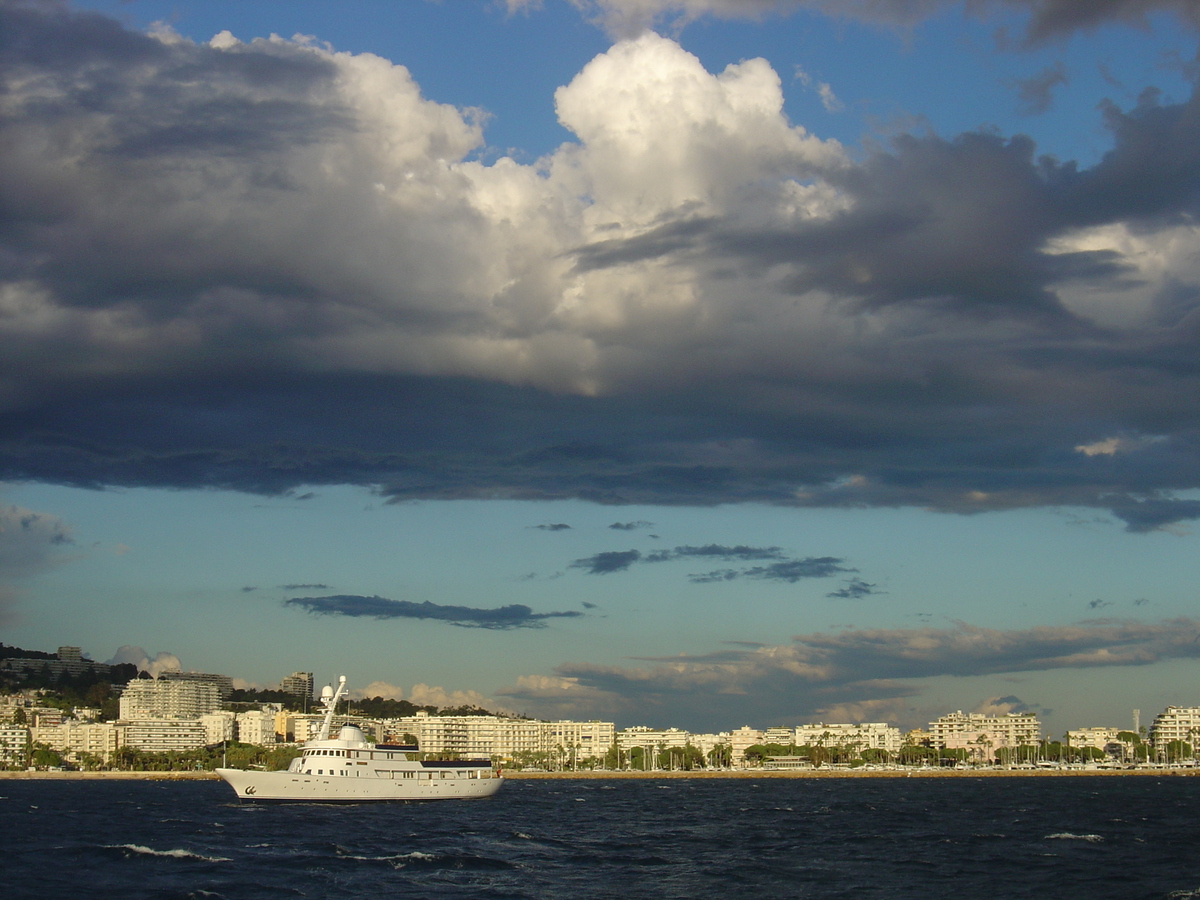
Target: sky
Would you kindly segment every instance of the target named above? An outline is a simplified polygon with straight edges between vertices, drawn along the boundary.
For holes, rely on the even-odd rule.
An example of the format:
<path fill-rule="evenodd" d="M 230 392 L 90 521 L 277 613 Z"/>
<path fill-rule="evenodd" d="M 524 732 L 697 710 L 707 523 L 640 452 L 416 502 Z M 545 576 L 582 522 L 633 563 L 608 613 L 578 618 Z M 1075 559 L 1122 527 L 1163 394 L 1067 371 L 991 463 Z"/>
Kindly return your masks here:
<path fill-rule="evenodd" d="M 0 641 L 34 650 L 79 644 L 91 658 L 230 674 L 247 686 L 271 687 L 297 669 L 375 697 L 705 731 L 826 721 L 889 721 L 910 729 L 950 711 L 1035 711 L 1053 735 L 1079 726 L 1144 724 L 1167 705 L 1200 705 L 1197 522 L 1200 518 L 1200 12 L 1192 0 L 858 0 L 491 0 L 202 3 L 185 0 L 1 0 L 0 34 Z"/>

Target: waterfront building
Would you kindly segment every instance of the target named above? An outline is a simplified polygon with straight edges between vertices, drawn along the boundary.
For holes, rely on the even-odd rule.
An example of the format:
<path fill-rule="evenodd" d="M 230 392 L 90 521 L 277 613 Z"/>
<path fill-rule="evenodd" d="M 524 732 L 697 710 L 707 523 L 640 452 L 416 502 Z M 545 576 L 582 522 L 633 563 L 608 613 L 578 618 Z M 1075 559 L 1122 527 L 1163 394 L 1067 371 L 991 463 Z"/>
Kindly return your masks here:
<path fill-rule="evenodd" d="M 160 679 L 132 679 L 122 692 L 119 702 L 121 720 L 162 719 L 196 719 L 216 710 L 219 705 L 218 686 L 210 681 L 183 679 Z"/>
<path fill-rule="evenodd" d="M 233 740 L 235 736 L 235 713 L 224 710 L 217 710 L 199 717 L 200 722 L 206 730 L 206 744 L 214 744 Z"/>
<path fill-rule="evenodd" d="M 932 735 L 929 731 L 922 729 L 912 729 L 903 733 L 902 742 L 902 746 L 921 747 L 932 747 Z"/>
<path fill-rule="evenodd" d="M 276 713 L 272 710 L 251 710 L 236 714 L 236 736 L 237 740 L 244 743 L 267 746 L 275 744 L 277 740 L 275 727 L 276 719 Z"/>
<path fill-rule="evenodd" d="M 971 757 L 981 761 L 989 761 L 994 758 L 996 751 L 1037 745 L 1041 738 L 1041 725 L 1035 715 L 1011 713 L 997 716 L 974 713 L 965 714 L 958 710 L 930 723 L 931 745 L 937 749 L 966 750 Z"/>
<path fill-rule="evenodd" d="M 26 727 L 17 725 L 0 725 L 0 766 L 8 768 L 25 766 L 27 759 L 26 753 L 30 742 L 30 732 Z"/>
<path fill-rule="evenodd" d="M 545 740 L 551 746 L 552 752 L 557 752 L 574 767 L 584 760 L 594 760 L 601 761 L 615 741 L 615 724 L 610 722 L 591 721 L 581 722 L 566 720 L 538 723 L 545 734 Z M 495 746 L 499 749 L 499 741 Z"/>
<path fill-rule="evenodd" d="M 805 756 L 793 755 L 795 756 L 768 756 L 762 761 L 761 768 L 767 771 L 782 771 L 814 768 L 814 764 L 809 757 Z"/>
<path fill-rule="evenodd" d="M 775 744 L 788 745 L 795 742 L 796 733 L 794 728 L 783 726 L 769 727 L 763 731 L 762 744 Z"/>
<path fill-rule="evenodd" d="M 565 720 L 550 722 L 502 716 L 439 716 L 420 711 L 416 715 L 383 720 L 378 723 L 378 728 L 388 741 L 402 741 L 405 734 L 414 737 L 422 753 L 470 758 L 490 758 L 500 763 L 541 755 L 561 766 L 575 766 L 587 759 L 602 759 L 614 742 L 615 727 L 614 723 L 596 721 L 580 722 Z"/>
<path fill-rule="evenodd" d="M 121 745 L 148 752 L 180 752 L 204 747 L 208 742 L 208 732 L 199 719 L 140 719 L 116 723 L 125 728 Z"/>
<path fill-rule="evenodd" d="M 748 726 L 743 726 L 730 732 L 731 763 L 734 768 L 745 767 L 745 752 L 749 747 L 763 743 L 764 736 L 762 731 L 753 729 Z"/>
<path fill-rule="evenodd" d="M 897 753 L 902 745 L 901 733 L 899 729 L 886 723 L 813 723 L 795 727 L 794 742 L 797 746 L 819 746 L 827 748 L 835 747 L 861 751 L 869 749 L 882 750 L 889 754 Z"/>
<path fill-rule="evenodd" d="M 110 762 L 117 749 L 123 744 L 124 728 L 115 724 L 68 719 L 55 726 L 37 727 L 32 729 L 32 740 L 36 743 L 42 743 L 71 761 L 80 762 L 85 754 L 104 763 Z"/>
<path fill-rule="evenodd" d="M 533 754 L 549 753 L 551 748 L 547 739 L 547 732 L 544 727 L 545 723 L 533 719 L 501 717 L 489 717 L 495 719 L 492 726 L 493 746 L 490 755 L 498 761 L 510 761 L 520 758 L 530 759 Z M 419 744 L 420 736 L 411 731 L 407 731 L 418 738 Z M 608 722 L 610 730 L 614 727 Z"/>
<path fill-rule="evenodd" d="M 676 728 L 657 730 L 647 726 L 635 726 L 616 732 L 615 738 L 619 753 L 626 756 L 635 748 L 640 748 L 643 754 L 643 767 L 650 769 L 657 768 L 657 755 L 665 751 L 682 749 L 690 745 L 690 733 Z"/>
<path fill-rule="evenodd" d="M 701 752 L 708 766 L 712 760 L 713 751 L 720 747 L 728 750 L 730 743 L 730 732 L 722 732 L 718 733 L 706 733 L 702 734 L 692 733 L 689 737 L 691 745 Z"/>
<path fill-rule="evenodd" d="M 1122 754 L 1126 746 L 1117 737 L 1121 729 L 1114 727 L 1087 727 L 1068 731 L 1066 735 L 1068 744 L 1074 748 L 1083 748 L 1088 747 L 1098 749 L 1114 756 L 1118 756 Z"/>
<path fill-rule="evenodd" d="M 1156 752 L 1163 752 L 1169 743 L 1176 741 L 1188 744 L 1195 751 L 1200 740 L 1200 707 L 1181 707 L 1169 706 L 1155 718 L 1150 731 L 1150 741 Z"/>

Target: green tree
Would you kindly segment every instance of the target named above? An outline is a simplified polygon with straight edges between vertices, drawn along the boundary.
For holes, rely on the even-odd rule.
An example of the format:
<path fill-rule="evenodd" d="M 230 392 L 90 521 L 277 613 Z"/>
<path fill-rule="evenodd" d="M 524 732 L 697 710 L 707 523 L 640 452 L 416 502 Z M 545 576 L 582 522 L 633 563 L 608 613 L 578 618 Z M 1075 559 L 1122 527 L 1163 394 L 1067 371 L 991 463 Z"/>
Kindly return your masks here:
<path fill-rule="evenodd" d="M 1165 754 L 1165 761 L 1168 763 L 1178 762 L 1185 758 L 1190 758 L 1192 754 L 1192 747 L 1187 743 L 1180 740 L 1172 740 L 1167 743 L 1164 748 Z"/>
<path fill-rule="evenodd" d="M 30 756 L 30 764 L 39 768 L 60 767 L 64 764 L 61 755 L 44 743 L 36 743 L 33 746 Z"/>

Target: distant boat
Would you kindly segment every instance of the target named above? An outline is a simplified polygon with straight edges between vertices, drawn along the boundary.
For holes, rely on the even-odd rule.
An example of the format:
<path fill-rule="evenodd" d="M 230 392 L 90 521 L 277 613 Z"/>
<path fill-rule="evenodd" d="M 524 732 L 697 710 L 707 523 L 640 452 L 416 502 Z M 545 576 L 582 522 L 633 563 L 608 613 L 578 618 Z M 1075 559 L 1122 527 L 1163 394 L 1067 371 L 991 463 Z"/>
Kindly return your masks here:
<path fill-rule="evenodd" d="M 368 801 L 464 799 L 491 796 L 505 781 L 489 760 L 414 760 L 409 756 L 418 752 L 417 746 L 371 743 L 356 725 L 344 725 L 334 739 L 328 738 L 335 709 L 346 690 L 346 677 L 341 675 L 336 693 L 330 684 L 322 690 L 321 702 L 325 705 L 325 716 L 317 737 L 304 745 L 302 753 L 284 772 L 219 768 L 215 771 L 231 786 L 239 798 L 253 800 L 317 802 L 359 802 Z"/>

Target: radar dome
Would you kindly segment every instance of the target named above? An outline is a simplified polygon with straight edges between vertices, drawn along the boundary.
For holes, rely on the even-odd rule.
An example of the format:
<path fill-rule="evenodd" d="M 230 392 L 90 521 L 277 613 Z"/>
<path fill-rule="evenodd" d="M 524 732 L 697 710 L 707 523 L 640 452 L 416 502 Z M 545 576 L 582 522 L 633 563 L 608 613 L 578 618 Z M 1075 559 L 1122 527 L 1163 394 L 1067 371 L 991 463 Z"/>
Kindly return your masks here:
<path fill-rule="evenodd" d="M 366 744 L 366 736 L 359 728 L 353 725 L 344 725 L 340 730 L 338 737 L 339 741 L 362 744 Z"/>

